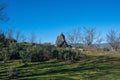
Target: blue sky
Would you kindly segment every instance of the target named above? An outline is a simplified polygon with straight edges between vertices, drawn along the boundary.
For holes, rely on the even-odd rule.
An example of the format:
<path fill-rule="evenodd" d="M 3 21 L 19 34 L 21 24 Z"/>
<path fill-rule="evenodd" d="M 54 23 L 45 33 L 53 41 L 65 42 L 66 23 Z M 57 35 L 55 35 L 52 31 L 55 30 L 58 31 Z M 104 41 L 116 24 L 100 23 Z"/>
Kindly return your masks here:
<path fill-rule="evenodd" d="M 4 29 L 11 27 L 15 29 L 15 30 L 19 30 L 23 32 L 27 35 L 29 33 L 34 32 L 36 35 L 38 40 L 40 40 L 43 42 L 50 42 L 54 43 L 58 34 L 61 32 L 62 32 L 65 34 L 71 30 L 72 29 L 78 27 L 84 27 L 82 26 L 91 27 L 96 27 L 97 31 L 97 32 L 101 32 L 102 36 L 104 37 L 107 31 L 111 29 L 115 29 L 119 31 L 120 31 L 120 0 L 1 0 L 0 2 L 2 1 L 6 1 L 8 6 L 7 7 L 5 11 L 8 15 L 10 18 L 11 19 L 7 22 L 2 22 L 0 23 L 0 27 L 2 27 Z"/>

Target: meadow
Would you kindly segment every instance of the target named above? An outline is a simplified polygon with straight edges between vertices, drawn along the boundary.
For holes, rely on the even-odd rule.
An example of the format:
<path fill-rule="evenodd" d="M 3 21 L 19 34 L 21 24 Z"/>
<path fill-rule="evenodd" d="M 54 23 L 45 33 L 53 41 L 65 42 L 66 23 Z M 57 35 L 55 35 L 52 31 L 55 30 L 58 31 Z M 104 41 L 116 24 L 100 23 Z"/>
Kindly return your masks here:
<path fill-rule="evenodd" d="M 1 60 L 0 63 L 0 80 L 120 80 L 120 55 L 117 53 L 108 53 L 106 54 L 85 54 L 85 56 L 78 61 L 73 62 L 65 61 L 60 61 L 55 59 L 47 60 L 49 61 L 39 62 L 29 62 L 26 64 L 22 63 L 22 61 L 20 60 L 9 60 L 5 63 L 4 64 Z M 16 77 L 11 79 L 9 77 L 8 79 L 9 69 L 14 69 L 14 71 L 13 71 L 16 75 Z"/>

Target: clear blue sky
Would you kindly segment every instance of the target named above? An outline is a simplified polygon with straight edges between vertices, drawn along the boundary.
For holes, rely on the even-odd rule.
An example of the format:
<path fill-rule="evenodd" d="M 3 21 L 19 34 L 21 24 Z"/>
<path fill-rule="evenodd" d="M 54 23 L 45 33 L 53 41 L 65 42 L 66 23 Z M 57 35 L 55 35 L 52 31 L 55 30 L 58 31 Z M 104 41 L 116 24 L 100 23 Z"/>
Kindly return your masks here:
<path fill-rule="evenodd" d="M 59 32 L 61 32 L 65 33 L 76 27 L 80 27 L 84 26 L 89 27 L 96 27 L 96 28 L 99 33 L 99 30 L 104 37 L 105 35 L 105 34 L 108 30 L 113 29 L 120 31 L 120 0 L 0 0 L 1 1 L 6 1 L 8 6 L 7 6 L 6 10 L 5 10 L 8 15 L 10 18 L 11 19 L 7 22 L 2 22 L 0 23 L 0 27 L 5 28 L 3 29 L 11 27 L 15 29 L 16 30 L 20 30 L 25 33 L 27 34 L 28 33 L 34 32 L 39 40 L 40 38 L 42 42 L 50 42 L 54 43 Z"/>

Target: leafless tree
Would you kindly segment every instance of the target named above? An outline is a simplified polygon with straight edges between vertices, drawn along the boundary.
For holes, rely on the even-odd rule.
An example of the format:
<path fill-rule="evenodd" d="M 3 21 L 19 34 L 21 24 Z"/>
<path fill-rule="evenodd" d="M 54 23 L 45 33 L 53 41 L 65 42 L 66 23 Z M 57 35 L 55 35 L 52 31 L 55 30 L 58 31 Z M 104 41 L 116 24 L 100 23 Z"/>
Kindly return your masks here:
<path fill-rule="evenodd" d="M 23 33 L 21 36 L 21 42 L 26 42 L 27 38 Z"/>
<path fill-rule="evenodd" d="M 3 32 L 3 31 L 0 27 L 0 34 L 4 33 Z"/>
<path fill-rule="evenodd" d="M 83 27 L 84 30 L 82 38 L 83 40 L 84 45 L 87 46 L 92 46 L 92 44 L 94 41 L 96 37 L 96 29 L 94 28 L 89 28 Z"/>
<path fill-rule="evenodd" d="M 8 21 L 9 19 L 7 15 L 4 11 L 5 7 L 6 9 L 7 4 L 4 2 L 0 4 L 0 21 Z"/>
<path fill-rule="evenodd" d="M 81 37 L 80 28 L 75 28 L 77 29 L 74 29 L 69 32 L 67 32 L 67 39 L 68 43 L 72 44 L 72 46 L 76 46 L 77 43 L 80 43 L 81 39 Z"/>
<path fill-rule="evenodd" d="M 8 28 L 10 29 L 7 29 L 6 33 L 4 34 L 6 34 L 6 38 L 11 39 L 13 39 L 14 32 L 12 28 Z"/>
<path fill-rule="evenodd" d="M 15 37 L 15 38 L 19 43 L 21 40 L 21 36 L 22 38 L 21 31 L 17 31 Z"/>
<path fill-rule="evenodd" d="M 95 47 L 99 48 L 101 43 L 105 40 L 101 37 L 101 34 L 97 34 L 99 35 L 96 37 L 96 40 L 94 44 L 95 44 Z"/>
<path fill-rule="evenodd" d="M 107 36 L 107 41 L 111 48 L 111 50 L 116 50 L 120 49 L 120 34 L 118 33 L 116 33 L 118 32 L 114 30 L 110 30 L 106 36 Z"/>
<path fill-rule="evenodd" d="M 36 41 L 36 37 L 34 33 L 31 33 L 30 38 L 30 43 L 35 43 Z"/>
<path fill-rule="evenodd" d="M 4 42 L 5 38 L 5 37 L 4 33 L 2 29 L 0 29 L 0 44 Z"/>

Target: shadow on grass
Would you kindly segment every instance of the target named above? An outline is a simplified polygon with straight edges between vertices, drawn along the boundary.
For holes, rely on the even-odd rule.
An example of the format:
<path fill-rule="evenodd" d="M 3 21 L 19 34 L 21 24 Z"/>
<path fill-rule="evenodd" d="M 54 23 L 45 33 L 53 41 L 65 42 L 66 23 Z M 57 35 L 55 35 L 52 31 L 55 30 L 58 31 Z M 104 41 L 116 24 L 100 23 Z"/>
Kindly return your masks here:
<path fill-rule="evenodd" d="M 35 70 L 38 69 L 42 69 L 47 68 L 45 69 L 49 68 L 53 68 L 60 67 L 67 65 L 71 65 L 72 63 L 67 64 L 64 62 L 62 63 L 58 61 L 53 61 L 49 62 L 40 62 L 31 64 L 25 65 L 24 64 L 16 68 L 25 69 L 31 69 Z"/>
<path fill-rule="evenodd" d="M 79 62 L 79 66 L 78 66 L 75 68 L 64 69 L 64 68 L 56 70 L 52 69 L 49 70 L 45 72 L 39 73 L 28 74 L 26 75 L 20 76 L 18 77 L 23 77 L 38 76 L 49 75 L 53 74 L 51 75 L 56 75 L 57 73 L 62 74 L 68 74 L 68 76 L 76 76 L 75 72 L 76 73 L 81 73 L 82 76 L 86 78 L 98 78 L 109 74 L 118 75 L 118 72 L 120 75 L 120 58 L 110 57 L 101 56 L 97 57 L 93 56 L 95 57 L 92 56 L 91 58 L 91 56 L 87 56 L 84 60 Z M 59 64 L 56 62 L 42 62 L 44 63 L 39 63 L 35 65 L 35 64 L 30 65 L 29 67 L 31 67 L 39 65 L 43 65 L 44 66 L 39 66 L 39 68 L 43 69 L 41 68 L 54 67 L 62 66 L 64 67 L 65 65 L 69 65 L 67 64 Z M 65 79 L 64 77 L 62 78 L 58 76 L 55 80 L 56 80 L 63 79 L 61 80 Z M 69 80 L 73 80 L 71 79 L 66 79 Z M 95 72 L 94 74 L 91 72 Z M 112 63 L 114 64 L 111 64 Z"/>
<path fill-rule="evenodd" d="M 48 76 L 50 77 L 40 77 L 34 78 L 30 78 L 18 79 L 21 80 L 74 80 L 74 79 L 67 77 L 56 76 L 52 77 Z"/>

